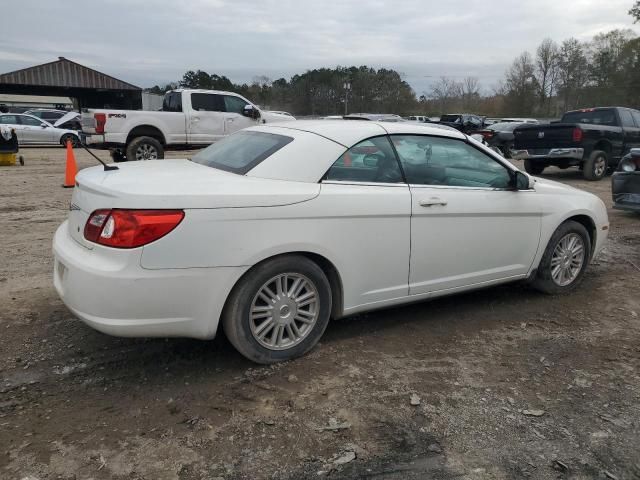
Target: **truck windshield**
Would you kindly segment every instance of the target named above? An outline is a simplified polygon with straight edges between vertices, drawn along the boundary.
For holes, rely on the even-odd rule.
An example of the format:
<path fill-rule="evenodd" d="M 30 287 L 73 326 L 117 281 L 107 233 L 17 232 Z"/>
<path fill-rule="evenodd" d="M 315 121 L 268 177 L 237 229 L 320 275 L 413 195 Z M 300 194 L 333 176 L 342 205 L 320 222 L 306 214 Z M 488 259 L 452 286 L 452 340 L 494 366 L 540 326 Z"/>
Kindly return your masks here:
<path fill-rule="evenodd" d="M 226 171 L 243 175 L 284 146 L 291 142 L 293 138 L 281 135 L 252 131 L 242 131 L 225 138 L 213 144 L 196 154 L 191 160 L 196 163 Z"/>
<path fill-rule="evenodd" d="M 591 110 L 568 112 L 562 118 L 561 123 L 579 123 L 601 125 L 612 126 L 616 126 L 617 124 L 615 112 L 613 109 L 602 109 L 598 110 Z"/>

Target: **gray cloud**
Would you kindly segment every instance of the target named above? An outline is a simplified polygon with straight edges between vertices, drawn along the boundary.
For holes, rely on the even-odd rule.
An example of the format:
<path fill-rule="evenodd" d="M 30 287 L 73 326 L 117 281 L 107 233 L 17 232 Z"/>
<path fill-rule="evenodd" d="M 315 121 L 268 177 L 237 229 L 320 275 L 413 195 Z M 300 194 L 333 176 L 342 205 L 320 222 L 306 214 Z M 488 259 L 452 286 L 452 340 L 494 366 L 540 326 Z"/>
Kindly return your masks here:
<path fill-rule="evenodd" d="M 633 26 L 627 12 L 633 2 L 629 0 L 537 0 L 533 2 L 515 2 L 511 0 L 458 0 L 449 2 L 412 0 L 326 0 L 318 1 L 282 0 L 243 1 L 239 0 L 193 0 L 185 2 L 134 0 L 107 0 L 84 3 L 69 0 L 49 1 L 23 0 L 4 11 L 0 23 L 0 72 L 9 71 L 64 56 L 136 84 L 146 86 L 178 79 L 185 70 L 198 68 L 228 76 L 236 82 L 249 81 L 255 75 L 264 74 L 276 78 L 323 66 L 358 65 L 385 66 L 403 72 L 418 94 L 427 89 L 432 77 L 476 75 L 486 88 L 497 81 L 515 56 L 525 50 L 533 50 L 545 36 L 560 40 L 573 36 L 585 40 L 600 32 Z"/>

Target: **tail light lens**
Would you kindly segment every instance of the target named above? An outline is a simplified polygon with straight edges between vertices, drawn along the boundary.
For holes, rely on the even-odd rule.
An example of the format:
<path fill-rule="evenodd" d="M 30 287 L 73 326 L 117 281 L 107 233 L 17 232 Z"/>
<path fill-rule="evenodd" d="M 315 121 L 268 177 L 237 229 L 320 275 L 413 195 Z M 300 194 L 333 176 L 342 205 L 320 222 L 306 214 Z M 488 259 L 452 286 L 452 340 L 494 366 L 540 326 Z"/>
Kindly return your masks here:
<path fill-rule="evenodd" d="M 96 124 L 95 129 L 96 133 L 101 134 L 105 133 L 104 132 L 106 121 L 106 114 L 102 113 L 95 113 L 94 116 L 95 122 Z"/>
<path fill-rule="evenodd" d="M 572 139 L 574 143 L 578 143 L 582 141 L 583 139 L 583 133 L 582 129 L 576 127 L 576 128 L 573 129 Z"/>
<path fill-rule="evenodd" d="M 494 136 L 494 132 L 489 130 L 485 130 L 487 131 L 482 131 L 480 132 L 485 139 L 490 139 Z"/>
<path fill-rule="evenodd" d="M 163 237 L 177 227 L 184 218 L 184 210 L 133 210 L 113 209 L 111 210 L 96 210 L 90 216 L 85 226 L 84 237 L 89 241 L 103 245 L 118 248 L 136 248 L 150 243 Z"/>

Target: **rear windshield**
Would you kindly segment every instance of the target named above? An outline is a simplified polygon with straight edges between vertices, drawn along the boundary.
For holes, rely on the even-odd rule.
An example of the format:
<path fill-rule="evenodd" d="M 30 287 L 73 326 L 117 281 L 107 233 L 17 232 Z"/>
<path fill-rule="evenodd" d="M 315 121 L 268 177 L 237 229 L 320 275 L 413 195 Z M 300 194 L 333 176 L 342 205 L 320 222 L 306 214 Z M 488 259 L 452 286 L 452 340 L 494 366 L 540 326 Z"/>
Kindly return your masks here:
<path fill-rule="evenodd" d="M 615 112 L 613 109 L 604 109 L 600 110 L 577 111 L 566 113 L 562 118 L 561 123 L 580 123 L 611 126 L 616 126 L 617 124 Z"/>
<path fill-rule="evenodd" d="M 191 160 L 196 163 L 226 171 L 244 175 L 254 167 L 292 141 L 291 137 L 263 132 L 249 131 L 240 131 L 213 144 L 196 154 Z"/>
<path fill-rule="evenodd" d="M 461 116 L 459 115 L 443 115 L 440 119 L 441 122 L 448 122 L 453 123 L 460 122 Z"/>

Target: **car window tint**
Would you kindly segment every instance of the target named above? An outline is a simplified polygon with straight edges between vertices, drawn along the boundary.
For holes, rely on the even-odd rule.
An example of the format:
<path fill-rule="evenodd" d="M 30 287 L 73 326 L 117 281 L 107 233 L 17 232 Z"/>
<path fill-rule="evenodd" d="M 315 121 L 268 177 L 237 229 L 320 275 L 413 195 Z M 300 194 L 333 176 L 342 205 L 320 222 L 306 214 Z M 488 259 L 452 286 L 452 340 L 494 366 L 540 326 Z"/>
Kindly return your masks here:
<path fill-rule="evenodd" d="M 43 113 L 42 111 L 35 111 L 31 112 L 24 112 L 36 117 L 41 118 Z"/>
<path fill-rule="evenodd" d="M 461 140 L 427 136 L 413 135 L 393 135 L 392 141 L 398 153 L 407 181 L 411 184 L 451 186 L 460 187 L 509 188 L 511 183 L 511 177 L 507 168 L 488 155 Z"/>
<path fill-rule="evenodd" d="M 617 126 L 617 121 L 614 109 L 600 109 L 598 110 L 589 110 L 569 112 L 564 115 L 561 120 L 562 123 L 580 123 L 600 125 L 613 126 Z"/>
<path fill-rule="evenodd" d="M 245 174 L 257 165 L 293 140 L 291 137 L 261 132 L 249 131 L 242 131 L 225 138 L 213 144 L 201 151 L 192 158 L 193 162 L 218 169 L 240 174 Z"/>
<path fill-rule="evenodd" d="M 0 124 L 19 124 L 19 122 L 16 115 L 4 115 L 0 116 Z"/>
<path fill-rule="evenodd" d="M 640 112 L 635 110 L 630 113 L 632 113 L 632 117 L 634 118 L 636 126 L 639 128 L 640 128 Z"/>
<path fill-rule="evenodd" d="M 225 110 L 224 103 L 221 95 L 204 93 L 192 93 L 191 96 L 192 109 L 199 111 L 207 111 L 224 112 Z"/>
<path fill-rule="evenodd" d="M 620 112 L 620 116 L 623 128 L 624 127 L 635 127 L 635 124 L 631 113 L 629 110 L 621 109 Z"/>
<path fill-rule="evenodd" d="M 182 97 L 180 92 L 170 92 L 164 95 L 163 104 L 162 110 L 170 112 L 182 112 Z"/>
<path fill-rule="evenodd" d="M 244 107 L 249 104 L 241 98 L 235 96 L 225 95 L 224 98 L 225 107 L 227 112 L 230 112 L 242 114 Z"/>
<path fill-rule="evenodd" d="M 324 180 L 384 183 L 399 183 L 404 181 L 398 162 L 387 137 L 383 136 L 369 139 L 361 142 L 352 147 L 337 159 L 325 175 Z"/>
<path fill-rule="evenodd" d="M 42 125 L 43 122 L 39 119 L 28 116 L 22 116 L 21 118 L 21 122 L 23 125 L 34 126 L 38 126 Z"/>
<path fill-rule="evenodd" d="M 43 112 L 40 118 L 42 118 L 49 121 L 58 119 L 65 115 L 64 113 L 54 112 Z"/>

